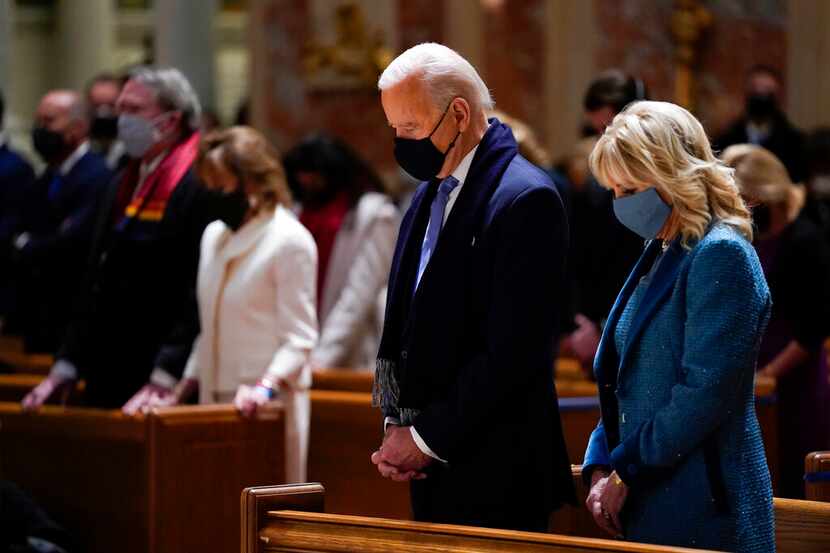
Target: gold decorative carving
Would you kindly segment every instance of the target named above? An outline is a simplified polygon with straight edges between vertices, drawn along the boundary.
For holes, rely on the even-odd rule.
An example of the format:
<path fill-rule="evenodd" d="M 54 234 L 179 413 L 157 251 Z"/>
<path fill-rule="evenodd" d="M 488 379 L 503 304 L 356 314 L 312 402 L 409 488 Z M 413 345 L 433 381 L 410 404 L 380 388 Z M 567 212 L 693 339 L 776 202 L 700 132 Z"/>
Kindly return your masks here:
<path fill-rule="evenodd" d="M 712 14 L 697 0 L 676 0 L 671 20 L 671 32 L 676 44 L 675 53 L 676 68 L 675 73 L 675 102 L 689 109 L 693 109 L 695 101 L 695 92 L 694 69 L 697 58 L 697 50 L 704 33 L 712 24 Z"/>
<path fill-rule="evenodd" d="M 368 29 L 363 10 L 359 4 L 353 1 L 346 1 L 337 6 L 334 11 L 336 35 L 334 43 L 329 45 L 323 44 L 316 38 L 310 39 L 306 46 L 303 58 L 303 67 L 310 86 L 317 88 L 355 88 L 374 87 L 380 74 L 392 61 L 394 54 L 385 44 L 383 29 Z"/>

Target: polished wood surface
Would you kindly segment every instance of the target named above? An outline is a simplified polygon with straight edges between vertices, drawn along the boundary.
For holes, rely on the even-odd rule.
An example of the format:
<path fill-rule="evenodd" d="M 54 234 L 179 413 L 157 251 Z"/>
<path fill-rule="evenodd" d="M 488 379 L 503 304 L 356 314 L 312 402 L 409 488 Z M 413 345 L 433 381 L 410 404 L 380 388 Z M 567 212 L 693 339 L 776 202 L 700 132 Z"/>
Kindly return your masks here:
<path fill-rule="evenodd" d="M 805 459 L 805 485 L 806 499 L 810 500 L 819 501 L 830 502 L 830 451 L 810 452 Z"/>
<path fill-rule="evenodd" d="M 630 543 L 612 540 L 502 530 L 321 513 L 324 491 L 320 484 L 308 484 L 297 486 L 278 486 L 245 490 L 242 495 L 243 513 L 242 526 L 243 532 L 242 553 L 279 552 L 430 552 L 517 552 L 596 553 L 618 552 L 635 553 L 690 553 L 697 550 Z"/>
<path fill-rule="evenodd" d="M 332 513 L 377 516 L 392 518 L 411 518 L 409 499 L 409 486 L 404 483 L 397 483 L 381 477 L 369 457 L 381 444 L 383 433 L 382 417 L 379 410 L 371 405 L 371 394 L 328 390 L 311 390 L 312 403 L 308 471 L 309 480 L 324 483 L 326 488 L 326 511 Z"/>
<path fill-rule="evenodd" d="M 254 420 L 243 419 L 232 406 L 193 406 L 158 409 L 146 416 L 127 417 L 116 411 L 71 408 L 45 407 L 36 413 L 22 413 L 18 403 L 0 403 L 0 478 L 11 480 L 33 495 L 38 504 L 73 535 L 89 553 L 133 552 L 167 553 L 191 551 L 235 551 L 239 544 L 239 495 L 243 487 L 283 480 L 283 416 L 278 404 Z"/>
<path fill-rule="evenodd" d="M 825 553 L 830 552 L 830 503 L 779 498 L 774 499 L 777 553 Z"/>

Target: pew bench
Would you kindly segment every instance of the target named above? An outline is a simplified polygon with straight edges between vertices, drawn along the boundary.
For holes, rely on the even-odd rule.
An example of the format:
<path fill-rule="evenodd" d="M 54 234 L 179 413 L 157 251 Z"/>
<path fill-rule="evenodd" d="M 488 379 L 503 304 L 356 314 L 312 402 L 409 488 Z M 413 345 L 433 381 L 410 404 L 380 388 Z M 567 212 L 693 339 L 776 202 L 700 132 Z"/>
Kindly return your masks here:
<path fill-rule="evenodd" d="M 241 553 L 292 552 L 314 552 L 318 553 L 364 551 L 379 552 L 412 552 L 433 553 L 438 552 L 467 553 L 471 552 L 598 553 L 618 552 L 627 553 L 701 553 L 702 550 L 629 543 L 611 540 L 416 522 L 324 513 L 324 488 L 318 484 L 300 484 L 284 486 L 249 488 L 242 492 Z"/>
<path fill-rule="evenodd" d="M 810 452 L 805 459 L 805 497 L 809 500 L 830 502 L 830 451 Z"/>
<path fill-rule="evenodd" d="M 281 409 L 276 405 L 254 420 L 243 419 L 231 405 L 177 407 L 157 409 L 146 416 L 127 417 L 116 411 L 74 408 L 45 407 L 36 413 L 22 413 L 19 404 L 0 403 L 0 478 L 15 482 L 78 541 L 82 549 L 90 553 L 172 553 L 206 551 L 233 551 L 238 547 L 239 493 L 246 486 L 284 480 L 283 433 L 284 418 Z"/>
<path fill-rule="evenodd" d="M 689 553 L 702 550 L 642 544 L 585 536 L 573 531 L 567 535 L 533 533 L 425 523 L 325 513 L 324 487 L 319 484 L 298 484 L 285 486 L 252 487 L 243 491 L 241 499 L 241 553 L 290 552 L 335 552 L 358 551 L 389 552 L 403 551 L 428 552 L 442 551 L 459 552 L 528 552 L 585 553 L 614 552 L 647 553 Z M 830 550 L 830 503 L 774 498 L 777 553 L 825 553 Z M 587 510 L 582 506 L 583 517 L 595 526 Z M 575 467 L 574 478 L 580 478 L 580 467 Z M 583 487 L 580 499 L 584 504 L 585 495 Z M 383 495 L 374 499 L 382 503 Z"/>

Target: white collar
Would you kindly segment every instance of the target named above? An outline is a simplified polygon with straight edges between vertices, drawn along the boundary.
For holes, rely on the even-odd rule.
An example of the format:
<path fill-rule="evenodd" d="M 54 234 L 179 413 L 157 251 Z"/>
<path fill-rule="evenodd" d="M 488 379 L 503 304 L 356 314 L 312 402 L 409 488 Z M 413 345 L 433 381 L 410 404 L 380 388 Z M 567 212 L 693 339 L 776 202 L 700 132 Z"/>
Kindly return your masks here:
<path fill-rule="evenodd" d="M 89 141 L 85 141 L 80 145 L 79 145 L 59 167 L 59 172 L 61 176 L 66 176 L 71 171 L 81 158 L 87 154 L 90 148 Z"/>
<path fill-rule="evenodd" d="M 141 175 L 145 177 L 154 171 L 160 164 L 170 151 L 166 150 L 147 162 L 142 161 L 140 165 L 140 171 Z"/>
<path fill-rule="evenodd" d="M 459 185 L 463 185 L 466 179 L 475 154 L 480 144 L 477 144 L 470 152 L 469 151 L 450 175 L 458 181 Z"/>

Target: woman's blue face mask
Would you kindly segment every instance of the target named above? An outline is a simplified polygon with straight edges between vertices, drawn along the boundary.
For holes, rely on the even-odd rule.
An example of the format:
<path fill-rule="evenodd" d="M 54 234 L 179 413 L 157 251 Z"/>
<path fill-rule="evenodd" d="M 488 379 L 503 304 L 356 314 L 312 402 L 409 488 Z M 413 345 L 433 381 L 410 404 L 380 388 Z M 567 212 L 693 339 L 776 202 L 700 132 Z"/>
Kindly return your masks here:
<path fill-rule="evenodd" d="M 613 206 L 616 217 L 622 224 L 645 239 L 650 240 L 655 238 L 665 224 L 671 212 L 671 207 L 663 201 L 657 192 L 656 188 L 652 187 L 632 195 L 614 199 Z"/>

